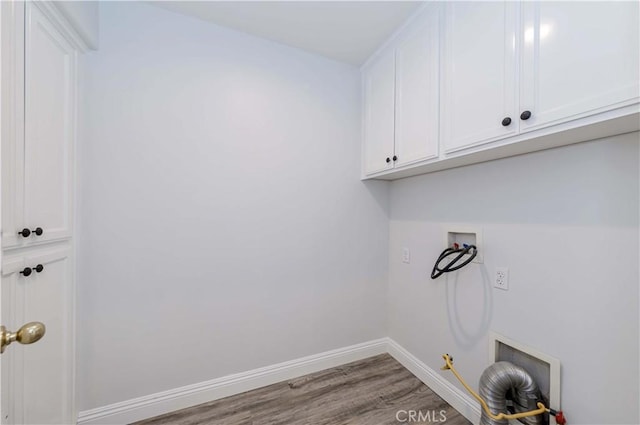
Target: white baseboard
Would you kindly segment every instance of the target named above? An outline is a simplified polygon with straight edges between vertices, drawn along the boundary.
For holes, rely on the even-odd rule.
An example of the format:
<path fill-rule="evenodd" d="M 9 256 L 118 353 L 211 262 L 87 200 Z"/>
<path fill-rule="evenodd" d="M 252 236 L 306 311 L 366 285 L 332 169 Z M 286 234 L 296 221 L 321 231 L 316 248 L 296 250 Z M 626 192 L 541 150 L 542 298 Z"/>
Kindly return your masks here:
<path fill-rule="evenodd" d="M 282 363 L 174 389 L 85 411 L 79 412 L 78 419 L 78 425 L 117 424 L 126 424 L 215 400 L 304 375 L 312 373 L 387 352 L 388 338 L 382 338 L 364 343 L 322 353 Z"/>
<path fill-rule="evenodd" d="M 425 384 L 449 404 L 466 418 L 474 424 L 478 424 L 480 420 L 481 412 L 479 404 L 472 398 L 445 379 L 437 372 L 418 359 L 393 340 L 388 338 L 388 347 L 387 352 Z"/>
<path fill-rule="evenodd" d="M 388 353 L 454 408 L 474 424 L 479 424 L 480 408 L 477 402 L 447 381 L 441 375 L 419 360 L 390 338 L 383 338 L 290 361 L 158 393 L 78 413 L 78 425 L 119 424 L 126 424 L 215 400 L 272 384 L 384 353 Z"/>

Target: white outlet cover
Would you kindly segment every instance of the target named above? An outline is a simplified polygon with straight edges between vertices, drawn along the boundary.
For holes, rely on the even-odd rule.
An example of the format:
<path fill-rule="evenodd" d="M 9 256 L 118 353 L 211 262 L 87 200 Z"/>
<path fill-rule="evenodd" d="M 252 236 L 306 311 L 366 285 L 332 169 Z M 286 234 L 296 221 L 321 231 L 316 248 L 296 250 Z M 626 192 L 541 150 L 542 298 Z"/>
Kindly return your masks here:
<path fill-rule="evenodd" d="M 494 287 L 503 290 L 509 290 L 509 277 L 508 268 L 504 267 L 498 267 L 495 269 L 494 280 Z"/>
<path fill-rule="evenodd" d="M 402 259 L 403 263 L 410 264 L 410 250 L 407 248 L 403 248 L 402 253 Z"/>

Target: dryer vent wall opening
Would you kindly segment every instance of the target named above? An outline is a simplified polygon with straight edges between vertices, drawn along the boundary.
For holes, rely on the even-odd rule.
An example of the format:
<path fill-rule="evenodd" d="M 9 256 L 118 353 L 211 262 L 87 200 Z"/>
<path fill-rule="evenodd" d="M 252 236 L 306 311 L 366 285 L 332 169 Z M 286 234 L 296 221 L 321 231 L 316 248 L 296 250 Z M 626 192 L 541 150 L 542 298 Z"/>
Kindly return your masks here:
<path fill-rule="evenodd" d="M 489 358 L 490 362 L 497 362 L 506 361 L 512 364 L 523 368 L 533 379 L 541 393 L 541 398 L 545 405 L 558 409 L 561 407 L 560 393 L 560 360 L 540 351 L 540 350 L 511 339 L 495 332 L 490 332 L 490 356 Z"/>

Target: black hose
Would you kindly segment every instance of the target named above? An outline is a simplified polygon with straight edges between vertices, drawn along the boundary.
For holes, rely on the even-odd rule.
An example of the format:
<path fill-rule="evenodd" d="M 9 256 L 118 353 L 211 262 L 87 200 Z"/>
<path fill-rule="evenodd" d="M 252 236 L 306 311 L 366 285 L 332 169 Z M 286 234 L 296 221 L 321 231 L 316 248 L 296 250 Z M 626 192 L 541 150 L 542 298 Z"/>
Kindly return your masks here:
<path fill-rule="evenodd" d="M 448 248 L 443 251 L 438 258 L 431 273 L 431 278 L 435 279 L 445 273 L 457 270 L 470 263 L 477 255 L 477 249 L 475 245 L 468 245 L 462 248 Z M 457 253 L 458 255 L 443 268 L 439 267 L 441 261 L 447 257 Z M 455 265 L 464 255 L 468 254 L 472 251 L 469 258 L 459 265 Z"/>

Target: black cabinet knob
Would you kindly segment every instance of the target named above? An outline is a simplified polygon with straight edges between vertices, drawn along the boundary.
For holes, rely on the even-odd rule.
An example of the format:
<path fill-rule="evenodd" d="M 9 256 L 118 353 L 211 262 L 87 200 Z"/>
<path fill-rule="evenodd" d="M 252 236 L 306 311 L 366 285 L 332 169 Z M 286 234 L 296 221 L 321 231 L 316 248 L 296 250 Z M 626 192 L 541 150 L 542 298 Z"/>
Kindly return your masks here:
<path fill-rule="evenodd" d="M 502 121 L 502 126 L 506 126 L 505 127 L 510 125 L 512 121 L 510 117 L 505 117 Z"/>
<path fill-rule="evenodd" d="M 391 161 L 391 160 L 388 156 L 386 159 L 386 163 L 392 162 Z"/>
<path fill-rule="evenodd" d="M 25 267 L 21 272 L 20 270 L 20 274 L 22 274 L 25 276 L 30 276 L 34 270 L 35 271 L 38 273 L 40 273 L 44 270 L 44 266 L 41 264 L 39 264 L 33 268 L 27 267 Z"/>
<path fill-rule="evenodd" d="M 392 159 L 393 159 L 394 162 L 397 161 L 398 158 L 395 154 Z"/>
<path fill-rule="evenodd" d="M 25 228 L 17 233 L 25 238 L 26 238 L 33 234 L 40 236 L 44 233 L 43 229 L 40 227 L 35 228 L 37 229 L 32 230 Z"/>
<path fill-rule="evenodd" d="M 532 115 L 530 111 L 526 110 L 527 111 L 522 112 L 520 116 L 521 119 L 524 120 L 528 120 L 531 116 Z"/>

